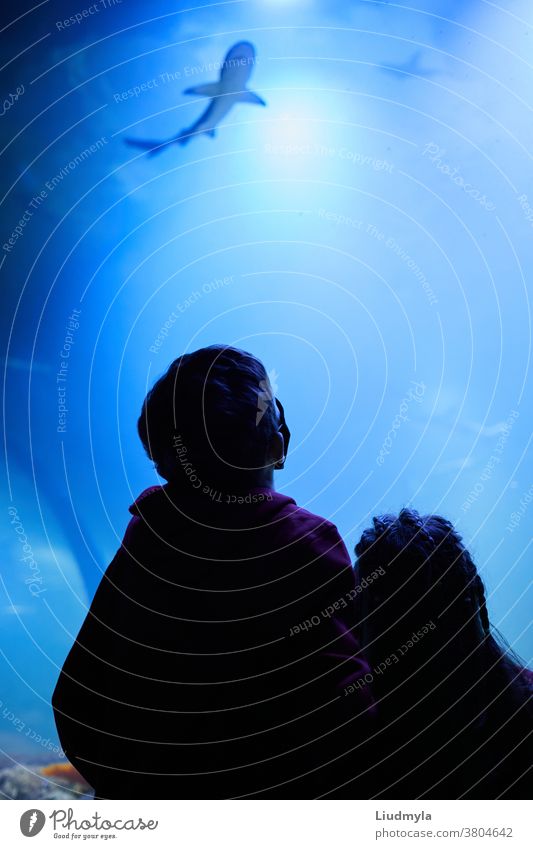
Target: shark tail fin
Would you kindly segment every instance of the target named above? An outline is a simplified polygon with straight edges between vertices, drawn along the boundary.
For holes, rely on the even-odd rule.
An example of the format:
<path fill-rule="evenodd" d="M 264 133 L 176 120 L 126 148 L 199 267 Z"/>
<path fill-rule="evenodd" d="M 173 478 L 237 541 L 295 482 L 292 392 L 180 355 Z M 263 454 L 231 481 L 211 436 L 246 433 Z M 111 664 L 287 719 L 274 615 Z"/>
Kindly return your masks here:
<path fill-rule="evenodd" d="M 155 155 L 161 152 L 168 142 L 159 140 L 146 140 L 129 138 L 125 138 L 124 140 L 126 144 L 146 151 L 149 156 Z"/>
<path fill-rule="evenodd" d="M 266 102 L 258 95 L 254 92 L 250 90 L 244 90 L 235 94 L 235 98 L 238 102 L 242 102 L 252 104 L 266 106 Z"/>
<path fill-rule="evenodd" d="M 184 90 L 184 94 L 191 95 L 199 95 L 209 97 L 214 97 L 220 95 L 220 86 L 218 82 L 195 86 Z"/>

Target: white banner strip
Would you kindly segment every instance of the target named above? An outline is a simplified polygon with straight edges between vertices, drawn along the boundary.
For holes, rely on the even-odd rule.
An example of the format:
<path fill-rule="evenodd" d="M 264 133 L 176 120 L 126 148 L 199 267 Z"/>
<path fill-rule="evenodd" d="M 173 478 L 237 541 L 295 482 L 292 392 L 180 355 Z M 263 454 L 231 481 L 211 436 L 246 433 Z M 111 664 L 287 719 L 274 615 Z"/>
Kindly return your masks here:
<path fill-rule="evenodd" d="M 5 847 L 28 846 L 28 838 L 36 837 L 35 846 L 60 845 L 65 842 L 82 844 L 157 847 L 183 847 L 189 849 L 329 849 L 364 849 L 372 846 L 439 847 L 507 847 L 511 849 L 531 849 L 533 841 L 530 817 L 526 815 L 530 803 L 521 801 L 320 801 L 73 801 L 37 801 L 34 808 L 29 801 L 6 801 L 0 808 L 2 843 Z"/>

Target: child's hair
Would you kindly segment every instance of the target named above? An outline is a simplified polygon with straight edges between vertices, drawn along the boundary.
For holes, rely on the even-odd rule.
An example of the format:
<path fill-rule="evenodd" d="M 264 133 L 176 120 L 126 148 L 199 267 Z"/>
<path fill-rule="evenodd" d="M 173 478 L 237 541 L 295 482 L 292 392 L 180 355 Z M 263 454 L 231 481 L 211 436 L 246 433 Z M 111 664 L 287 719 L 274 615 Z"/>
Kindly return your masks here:
<path fill-rule="evenodd" d="M 451 669 L 470 655 L 486 669 L 499 669 L 512 681 L 511 688 L 530 689 L 533 676 L 490 624 L 484 584 L 469 553 L 451 522 L 438 515 L 421 516 L 414 510 L 405 508 L 397 515 L 382 515 L 373 519 L 373 527 L 365 530 L 355 549 L 359 579 L 363 580 L 380 568 L 375 583 L 360 595 L 360 615 L 372 625 L 368 629 L 376 646 L 370 648 L 370 654 L 386 653 L 394 650 L 399 640 L 403 642 L 430 622 L 435 624 L 419 641 L 426 649 L 410 654 L 414 665 L 423 657 L 434 656 L 442 671 Z M 412 663 L 406 663 L 403 672 Z"/>
<path fill-rule="evenodd" d="M 489 618 L 484 585 L 459 533 L 448 520 L 436 515 L 420 516 L 415 510 L 404 509 L 397 515 L 377 516 L 356 545 L 358 582 L 362 591 L 356 596 L 363 650 L 367 652 L 373 670 L 371 684 L 380 725 L 379 748 L 382 766 L 377 768 L 378 793 L 392 793 L 391 798 L 472 798 L 530 798 L 530 785 L 527 778 L 531 765 L 531 730 L 533 726 L 532 674 L 495 633 Z"/>
<path fill-rule="evenodd" d="M 154 462 L 158 473 L 167 480 L 180 483 L 187 476 L 192 480 L 202 480 L 206 485 L 250 482 L 265 466 L 268 446 L 277 429 L 275 402 L 266 371 L 262 363 L 250 353 L 225 345 L 213 345 L 181 356 L 172 362 L 165 374 L 158 380 L 145 398 L 138 422 L 138 432 L 147 454 Z"/>

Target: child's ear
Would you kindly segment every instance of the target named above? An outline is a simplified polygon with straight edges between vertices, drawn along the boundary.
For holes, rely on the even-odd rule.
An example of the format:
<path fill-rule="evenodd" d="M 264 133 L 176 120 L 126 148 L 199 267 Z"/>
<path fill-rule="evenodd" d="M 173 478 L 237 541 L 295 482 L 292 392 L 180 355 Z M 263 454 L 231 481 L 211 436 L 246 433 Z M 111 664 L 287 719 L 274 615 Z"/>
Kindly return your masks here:
<path fill-rule="evenodd" d="M 283 436 L 280 432 L 276 432 L 271 441 L 270 454 L 274 467 L 274 469 L 283 469 L 285 460 L 285 449 Z"/>

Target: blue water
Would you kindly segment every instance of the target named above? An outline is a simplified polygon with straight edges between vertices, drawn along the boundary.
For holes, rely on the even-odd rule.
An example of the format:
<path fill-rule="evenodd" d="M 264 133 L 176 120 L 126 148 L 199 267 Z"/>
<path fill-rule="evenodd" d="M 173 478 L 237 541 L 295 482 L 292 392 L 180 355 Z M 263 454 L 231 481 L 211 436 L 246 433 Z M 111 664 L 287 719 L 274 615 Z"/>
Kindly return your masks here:
<path fill-rule="evenodd" d="M 146 389 L 176 355 L 217 341 L 244 347 L 265 360 L 293 433 L 290 457 L 275 485 L 337 524 L 351 549 L 373 514 L 411 504 L 423 512 L 440 512 L 457 522 L 487 584 L 492 619 L 527 661 L 533 654 L 531 626 L 532 415 L 530 273 L 533 257 L 531 8 L 519 0 L 507 11 L 485 2 L 378 3 L 259 0 L 213 4 L 167 2 L 90 4 L 45 3 L 30 13 L 19 3 L 4 14 L 2 38 L 10 64 L 4 69 L 2 266 L 5 403 L 3 558 L 0 591 L 0 748 L 10 758 L 56 759 L 57 740 L 48 701 L 58 673 L 102 572 L 115 552 L 128 520 L 127 506 L 142 488 L 158 481 L 136 437 L 136 420 Z M 164 139 L 195 123 L 206 102 L 182 91 L 218 78 L 216 67 L 233 44 L 246 40 L 258 51 L 249 84 L 268 105 L 237 104 L 212 138 L 204 135 L 150 157 L 124 143 L 126 137 Z"/>

